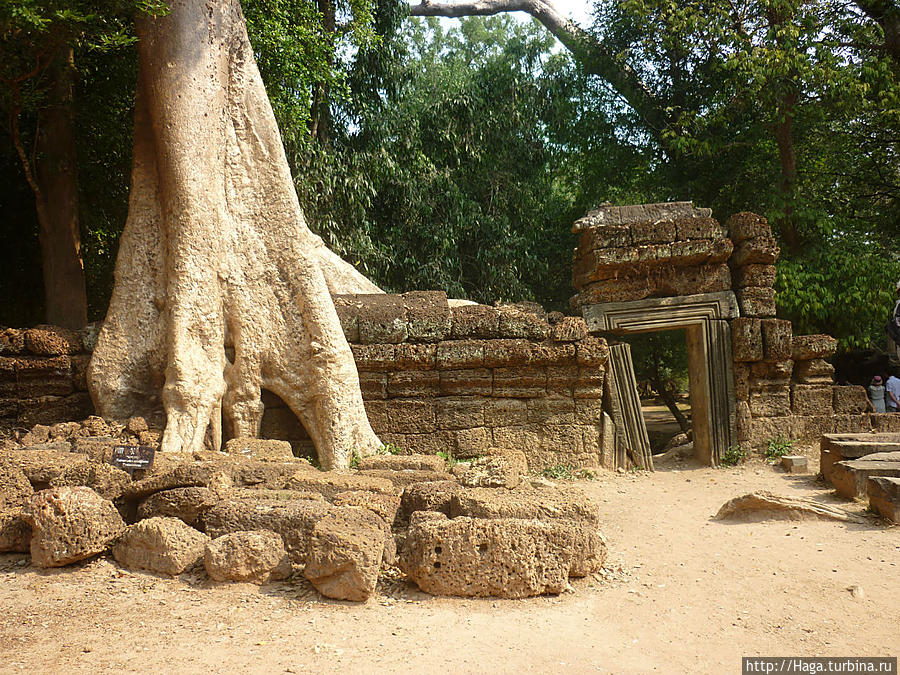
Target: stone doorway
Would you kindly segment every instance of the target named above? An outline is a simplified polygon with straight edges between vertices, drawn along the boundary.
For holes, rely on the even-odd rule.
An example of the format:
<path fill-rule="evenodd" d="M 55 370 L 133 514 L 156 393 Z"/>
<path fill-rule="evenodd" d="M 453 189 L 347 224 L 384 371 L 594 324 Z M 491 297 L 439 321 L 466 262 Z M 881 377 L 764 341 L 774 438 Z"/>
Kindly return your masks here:
<path fill-rule="evenodd" d="M 597 335 L 622 335 L 680 329 L 684 329 L 687 345 L 690 395 L 693 421 L 694 457 L 701 462 L 716 466 L 735 437 L 735 399 L 730 326 L 728 320 L 739 316 L 737 301 L 732 291 L 715 293 L 650 299 L 637 301 L 594 304 L 583 307 L 583 314 L 590 332 Z"/>

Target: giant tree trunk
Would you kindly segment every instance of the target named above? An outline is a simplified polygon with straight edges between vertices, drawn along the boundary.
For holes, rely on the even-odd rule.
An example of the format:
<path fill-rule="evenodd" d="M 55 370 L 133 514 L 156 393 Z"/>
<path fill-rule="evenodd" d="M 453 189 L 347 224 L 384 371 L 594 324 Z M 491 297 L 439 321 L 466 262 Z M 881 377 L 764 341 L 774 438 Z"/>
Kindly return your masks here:
<path fill-rule="evenodd" d="M 175 0 L 167 17 L 139 20 L 139 77 L 136 102 L 132 183 L 129 212 L 120 245 L 111 304 L 89 370 L 89 387 L 100 414 L 117 419 L 149 411 L 161 402 L 168 417 L 161 450 L 189 452 L 202 448 L 208 433 L 215 448 L 221 444 L 222 420 L 235 436 L 257 436 L 262 416 L 261 387 L 281 396 L 307 428 L 325 468 L 346 467 L 350 453 L 371 454 L 380 444 L 368 422 L 363 405 L 356 368 L 329 293 L 379 292 L 378 288 L 331 252 L 306 226 L 293 186 L 277 126 L 257 69 L 238 0 Z"/>

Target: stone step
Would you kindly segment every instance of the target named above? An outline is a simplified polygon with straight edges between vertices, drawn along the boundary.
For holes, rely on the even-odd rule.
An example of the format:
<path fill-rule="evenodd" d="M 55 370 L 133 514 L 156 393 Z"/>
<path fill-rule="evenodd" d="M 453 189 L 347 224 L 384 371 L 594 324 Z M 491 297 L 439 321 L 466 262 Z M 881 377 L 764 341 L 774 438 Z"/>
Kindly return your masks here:
<path fill-rule="evenodd" d="M 867 487 L 870 509 L 878 513 L 883 517 L 895 523 L 900 523 L 900 478 L 886 477 L 870 477 L 867 482 Z"/>
<path fill-rule="evenodd" d="M 900 478 L 900 461 L 880 461 L 867 459 L 847 460 L 838 462 L 833 465 L 830 474 L 830 482 L 840 495 L 849 499 L 866 499 L 868 494 L 867 489 L 867 480 L 871 477 L 887 477 Z"/>
<path fill-rule="evenodd" d="M 834 464 L 841 461 L 858 459 L 876 453 L 895 452 L 900 451 L 900 434 L 894 433 L 875 434 L 867 433 L 865 434 L 827 434 L 821 437 L 820 446 L 820 471 L 827 481 L 831 480 L 830 474 Z"/>

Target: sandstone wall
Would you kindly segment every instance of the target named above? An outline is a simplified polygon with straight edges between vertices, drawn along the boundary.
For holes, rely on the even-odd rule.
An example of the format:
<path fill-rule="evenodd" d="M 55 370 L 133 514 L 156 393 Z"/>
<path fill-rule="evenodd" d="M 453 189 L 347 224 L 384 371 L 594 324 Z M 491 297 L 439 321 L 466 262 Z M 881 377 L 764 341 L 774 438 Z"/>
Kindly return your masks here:
<path fill-rule="evenodd" d="M 337 296 L 335 305 L 356 359 L 365 404 L 371 424 L 381 439 L 408 452 L 448 452 L 460 457 L 476 455 L 491 446 L 522 449 L 532 470 L 558 465 L 595 466 L 601 464 L 602 398 L 608 350 L 604 340 L 588 336 L 582 319 L 544 312 L 538 305 L 487 306 L 470 304 L 451 308 L 442 292 L 419 292 L 402 295 Z M 0 337 L 0 425 L 25 427 L 82 419 L 94 412 L 85 386 L 84 369 L 89 359 L 93 332 L 81 333 L 46 327 L 27 330 L 4 329 Z M 297 451 L 310 452 L 313 446 L 302 424 L 275 394 L 262 392 L 266 409 L 260 434 L 265 438 L 288 440 Z"/>

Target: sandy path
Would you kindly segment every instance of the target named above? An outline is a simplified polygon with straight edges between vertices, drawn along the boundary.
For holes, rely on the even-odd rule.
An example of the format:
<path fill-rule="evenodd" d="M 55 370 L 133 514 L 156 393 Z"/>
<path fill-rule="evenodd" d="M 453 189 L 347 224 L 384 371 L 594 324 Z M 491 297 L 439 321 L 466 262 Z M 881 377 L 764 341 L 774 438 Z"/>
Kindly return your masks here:
<path fill-rule="evenodd" d="M 630 475 L 606 474 L 581 486 L 600 500 L 610 552 L 610 579 L 590 578 L 574 583 L 574 593 L 520 601 L 431 598 L 398 581 L 385 580 L 379 595 L 363 605 L 323 601 L 302 580 L 258 588 L 247 585 L 210 585 L 202 575 L 170 579 L 121 571 L 107 558 L 59 571 L 38 572 L 22 564 L 26 556 L 0 555 L 0 672 L 226 672 L 235 673 L 382 672 L 463 673 L 490 672 L 712 673 L 739 672 L 741 655 L 900 655 L 900 528 L 821 522 L 720 523 L 709 519 L 727 499 L 759 488 L 792 494 L 824 495 L 828 492 L 809 477 L 785 476 L 762 463 L 726 470 L 699 468 Z M 863 589 L 860 597 L 847 590 L 856 584 Z"/>

